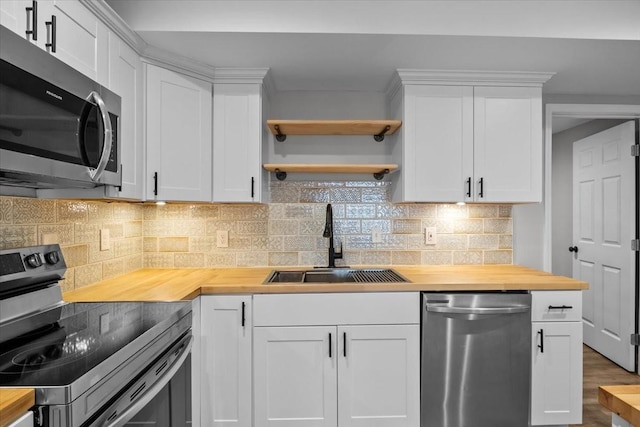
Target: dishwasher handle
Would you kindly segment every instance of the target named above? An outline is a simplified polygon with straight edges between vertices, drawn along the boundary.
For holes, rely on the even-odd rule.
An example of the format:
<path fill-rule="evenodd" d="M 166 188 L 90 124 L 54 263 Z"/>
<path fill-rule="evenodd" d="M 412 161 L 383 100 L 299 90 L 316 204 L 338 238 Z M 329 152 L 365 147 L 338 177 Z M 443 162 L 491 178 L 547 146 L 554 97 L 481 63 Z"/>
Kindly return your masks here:
<path fill-rule="evenodd" d="M 500 307 L 459 307 L 437 304 L 426 304 L 426 310 L 431 312 L 455 314 L 494 315 L 524 313 L 530 310 L 530 306 L 526 305 L 516 305 Z"/>

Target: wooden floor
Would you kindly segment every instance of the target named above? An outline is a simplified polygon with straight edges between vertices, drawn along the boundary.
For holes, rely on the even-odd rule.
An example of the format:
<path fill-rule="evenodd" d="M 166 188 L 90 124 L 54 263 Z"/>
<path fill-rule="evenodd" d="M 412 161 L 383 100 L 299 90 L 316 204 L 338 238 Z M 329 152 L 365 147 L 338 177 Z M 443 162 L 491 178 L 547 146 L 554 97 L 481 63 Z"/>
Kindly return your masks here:
<path fill-rule="evenodd" d="M 587 346 L 583 346 L 584 363 L 583 382 L 583 424 L 570 427 L 604 427 L 611 426 L 611 413 L 598 403 L 597 392 L 599 385 L 606 385 L 640 384 L 640 376 L 636 374 L 628 372 L 593 350 Z"/>

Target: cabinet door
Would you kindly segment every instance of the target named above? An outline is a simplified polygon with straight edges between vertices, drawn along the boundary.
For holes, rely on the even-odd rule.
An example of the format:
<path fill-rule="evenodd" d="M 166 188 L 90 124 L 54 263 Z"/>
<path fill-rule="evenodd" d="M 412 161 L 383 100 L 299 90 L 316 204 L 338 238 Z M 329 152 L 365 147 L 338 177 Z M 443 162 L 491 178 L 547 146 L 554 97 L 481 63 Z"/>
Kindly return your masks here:
<path fill-rule="evenodd" d="M 373 326 L 338 326 L 339 351 L 338 356 L 338 388 L 339 406 L 338 410 L 340 427 L 420 427 L 420 325 L 375 325 Z"/>
<path fill-rule="evenodd" d="M 38 20 L 49 23 L 55 15 L 55 52 L 49 47 L 45 49 L 61 60 L 92 79 L 106 86 L 108 82 L 108 30 L 104 24 L 78 1 L 60 0 L 38 1 Z M 53 26 L 45 26 L 44 34 L 38 38 L 38 44 L 52 42 Z"/>
<path fill-rule="evenodd" d="M 531 425 L 582 424 L 582 322 L 532 322 L 532 385 L 531 408 Z"/>
<path fill-rule="evenodd" d="M 211 201 L 211 166 L 212 160 L 211 123 L 211 84 L 200 80 L 151 65 L 147 65 L 147 97 L 146 102 L 147 124 L 146 142 L 147 146 L 147 199 L 154 200 L 197 201 Z"/>
<path fill-rule="evenodd" d="M 32 427 L 35 425 L 34 422 L 34 413 L 30 411 L 29 411 L 12 423 L 7 426 L 8 427 Z"/>
<path fill-rule="evenodd" d="M 540 88 L 505 87 L 475 87 L 474 92 L 474 167 L 475 201 L 483 202 L 541 202 L 542 196 L 542 109 Z"/>
<path fill-rule="evenodd" d="M 213 161 L 213 202 L 259 202 L 261 194 L 261 157 L 262 143 L 261 139 L 262 131 L 261 118 L 262 114 L 261 85 L 255 84 L 214 84 L 213 133 L 214 156 Z"/>
<path fill-rule="evenodd" d="M 31 8 L 34 2 L 31 0 L 2 0 L 0 3 L 0 24 L 28 40 L 36 42 L 31 35 L 27 36 L 26 31 L 32 29 L 34 24 L 32 13 L 27 11 L 27 8 Z M 40 15 L 38 13 L 38 21 L 36 22 L 37 30 L 37 37 L 39 41 L 41 37 L 45 37 L 44 33 L 41 35 L 40 31 L 43 30 L 44 24 L 37 26 L 38 22 L 43 22 Z"/>
<path fill-rule="evenodd" d="M 403 163 L 405 201 L 452 202 L 467 200 L 468 185 L 467 180 L 473 176 L 473 88 L 468 86 L 406 86 L 405 91 L 404 122 L 403 127 L 405 145 Z"/>
<path fill-rule="evenodd" d="M 122 183 L 121 190 L 118 195 L 123 198 L 143 200 L 143 169 L 144 165 L 142 139 L 142 87 L 143 81 L 141 61 L 136 52 L 114 34 L 109 32 L 109 89 L 120 96 L 122 100 L 119 127 L 120 135 L 120 152 L 122 168 Z"/>
<path fill-rule="evenodd" d="M 319 326 L 317 327 L 260 327 L 254 329 L 254 409 L 255 427 L 324 427 L 337 426 L 337 410 L 336 327 Z"/>
<path fill-rule="evenodd" d="M 251 366 L 252 336 L 251 296 L 202 296 L 201 305 L 202 358 L 201 363 L 201 426 L 226 426 L 251 427 L 252 364 Z"/>

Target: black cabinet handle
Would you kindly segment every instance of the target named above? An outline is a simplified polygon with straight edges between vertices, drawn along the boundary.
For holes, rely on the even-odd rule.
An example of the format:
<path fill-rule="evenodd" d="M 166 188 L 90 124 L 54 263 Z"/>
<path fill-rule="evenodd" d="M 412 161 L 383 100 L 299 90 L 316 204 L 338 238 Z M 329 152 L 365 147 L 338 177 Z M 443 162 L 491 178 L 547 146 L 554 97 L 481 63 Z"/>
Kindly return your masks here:
<path fill-rule="evenodd" d="M 482 198 L 484 197 L 484 187 L 483 189 L 484 183 L 484 179 L 481 177 L 479 181 L 479 186 L 480 188 L 479 193 L 479 197 Z"/>
<path fill-rule="evenodd" d="M 49 27 L 50 27 L 50 43 L 46 43 L 45 46 L 50 49 L 51 52 L 54 53 L 56 52 L 56 17 L 57 16 L 53 15 L 51 17 L 51 21 L 48 21 L 44 23 Z"/>
<path fill-rule="evenodd" d="M 471 196 L 471 177 L 467 177 L 469 178 L 466 181 L 467 189 L 466 196 L 470 198 Z"/>
<path fill-rule="evenodd" d="M 575 252 L 577 254 L 579 250 L 580 249 L 576 246 L 572 246 L 568 248 L 569 252 Z"/>
<path fill-rule="evenodd" d="M 345 331 L 343 334 L 343 357 L 347 357 L 347 336 Z"/>
<path fill-rule="evenodd" d="M 242 302 L 242 310 L 241 321 L 241 325 L 244 329 L 246 321 L 246 314 L 245 316 L 246 309 L 245 311 L 246 303 L 244 302 Z"/>
<path fill-rule="evenodd" d="M 563 306 L 557 306 L 549 305 L 548 308 L 548 310 L 558 310 L 573 309 L 573 306 L 561 305 Z"/>
<path fill-rule="evenodd" d="M 37 41 L 37 0 L 32 0 L 32 7 L 26 7 L 27 13 L 31 12 L 31 29 L 26 31 L 27 36 L 31 35 L 32 41 Z M 27 28 L 29 28 L 28 16 L 27 18 Z"/>
<path fill-rule="evenodd" d="M 156 197 L 158 194 L 158 172 L 154 172 L 154 177 L 153 175 L 154 182 L 154 186 L 153 193 Z"/>
<path fill-rule="evenodd" d="M 255 191 L 254 193 L 255 182 L 255 178 L 253 177 L 251 177 L 251 196 L 252 200 L 254 197 Z"/>
<path fill-rule="evenodd" d="M 537 334 L 540 336 L 540 343 L 537 347 L 539 348 L 541 353 L 544 353 L 544 334 L 543 329 L 540 329 Z"/>
<path fill-rule="evenodd" d="M 329 357 L 332 358 L 332 333 L 329 333 Z"/>

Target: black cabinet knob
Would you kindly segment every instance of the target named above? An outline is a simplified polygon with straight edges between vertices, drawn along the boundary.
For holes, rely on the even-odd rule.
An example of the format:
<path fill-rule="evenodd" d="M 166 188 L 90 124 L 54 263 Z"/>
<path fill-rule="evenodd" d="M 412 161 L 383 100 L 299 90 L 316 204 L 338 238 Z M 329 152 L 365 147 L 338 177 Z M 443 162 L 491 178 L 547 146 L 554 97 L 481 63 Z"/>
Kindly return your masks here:
<path fill-rule="evenodd" d="M 578 253 L 579 250 L 577 246 L 573 246 L 568 248 L 570 252 L 573 252 Z"/>

